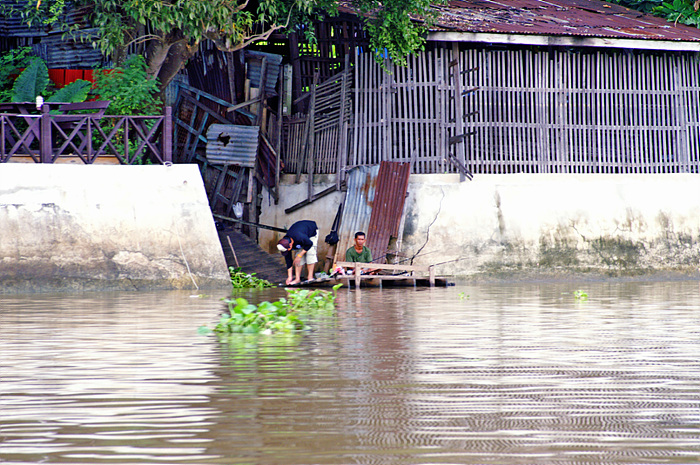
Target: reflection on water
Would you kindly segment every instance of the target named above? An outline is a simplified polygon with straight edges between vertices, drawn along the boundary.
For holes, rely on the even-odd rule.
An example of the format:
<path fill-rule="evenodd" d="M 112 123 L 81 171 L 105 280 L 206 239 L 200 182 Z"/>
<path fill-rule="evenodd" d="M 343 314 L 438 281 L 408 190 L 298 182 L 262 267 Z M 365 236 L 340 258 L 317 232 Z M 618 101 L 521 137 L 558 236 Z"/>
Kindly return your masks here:
<path fill-rule="evenodd" d="M 223 306 L 219 295 L 197 297 L 181 292 L 0 296 L 0 463 L 382 464 L 521 463 L 697 463 L 700 458 L 700 290 L 696 282 L 470 285 L 433 289 L 340 291 L 335 314 L 318 316 L 310 333 L 291 336 L 236 335 L 225 341 L 197 335 L 198 326 L 214 325 Z M 282 296 L 280 289 L 246 293 L 251 301 L 270 300 Z M 577 300 L 573 294 L 578 288 L 587 291 L 588 301 Z"/>

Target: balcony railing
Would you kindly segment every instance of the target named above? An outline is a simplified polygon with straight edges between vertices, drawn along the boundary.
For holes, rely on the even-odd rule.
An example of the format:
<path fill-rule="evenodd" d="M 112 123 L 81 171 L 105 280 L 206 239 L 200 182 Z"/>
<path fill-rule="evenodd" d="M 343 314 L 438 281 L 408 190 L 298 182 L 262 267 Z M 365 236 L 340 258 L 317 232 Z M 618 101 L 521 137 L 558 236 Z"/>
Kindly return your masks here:
<path fill-rule="evenodd" d="M 126 164 L 164 164 L 172 162 L 172 112 L 170 107 L 166 107 L 163 116 L 105 116 L 106 102 L 87 102 L 80 104 L 44 103 L 38 110 L 35 103 L 20 103 L 0 103 L 0 162 L 21 161 L 40 163 L 78 162 L 86 164 L 103 163 Z M 67 109 L 78 112 L 71 113 Z"/>

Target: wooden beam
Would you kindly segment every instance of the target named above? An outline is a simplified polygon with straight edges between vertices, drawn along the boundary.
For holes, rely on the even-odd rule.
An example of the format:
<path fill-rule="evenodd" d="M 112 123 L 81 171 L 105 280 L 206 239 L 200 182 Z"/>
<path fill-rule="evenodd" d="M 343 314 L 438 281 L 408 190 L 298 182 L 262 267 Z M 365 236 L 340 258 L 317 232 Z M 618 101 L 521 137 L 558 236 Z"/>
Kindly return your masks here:
<path fill-rule="evenodd" d="M 218 214 L 213 213 L 213 217 L 226 221 L 235 222 L 239 223 L 258 228 L 271 230 L 279 232 L 286 233 L 287 231 L 286 229 L 247 221 Z"/>
<path fill-rule="evenodd" d="M 305 206 L 314 202 L 314 201 L 326 196 L 327 195 L 339 189 L 334 185 L 314 195 L 310 198 L 302 201 L 284 210 L 286 214 L 288 214 L 293 212 Z"/>

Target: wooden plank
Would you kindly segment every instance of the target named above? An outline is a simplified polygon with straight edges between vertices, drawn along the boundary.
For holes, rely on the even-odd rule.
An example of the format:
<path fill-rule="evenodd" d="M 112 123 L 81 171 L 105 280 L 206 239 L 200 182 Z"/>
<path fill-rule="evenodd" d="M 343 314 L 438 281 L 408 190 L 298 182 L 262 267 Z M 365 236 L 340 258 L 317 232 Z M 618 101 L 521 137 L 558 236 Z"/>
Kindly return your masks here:
<path fill-rule="evenodd" d="M 336 191 L 337 189 L 335 185 L 334 185 L 318 193 L 311 196 L 311 197 L 304 200 L 286 209 L 285 210 L 285 214 L 291 213 L 309 204 L 314 202 L 314 201 L 324 197 L 329 194 Z"/>

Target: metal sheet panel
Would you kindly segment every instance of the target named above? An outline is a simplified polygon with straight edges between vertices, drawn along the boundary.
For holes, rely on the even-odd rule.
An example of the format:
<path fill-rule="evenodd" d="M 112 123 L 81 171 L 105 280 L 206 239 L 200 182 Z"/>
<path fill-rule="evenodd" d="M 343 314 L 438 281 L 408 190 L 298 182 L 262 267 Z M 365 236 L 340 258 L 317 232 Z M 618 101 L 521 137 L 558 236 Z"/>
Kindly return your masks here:
<path fill-rule="evenodd" d="M 207 131 L 206 157 L 209 162 L 220 164 L 230 164 L 245 167 L 254 167 L 257 155 L 259 128 L 258 126 L 249 126 L 218 124 L 212 124 Z"/>
<path fill-rule="evenodd" d="M 366 245 L 373 251 L 373 259 L 378 263 L 386 263 L 386 255 L 389 250 L 390 241 L 392 237 L 397 238 L 399 233 L 399 226 L 404 213 L 404 208 L 410 172 L 410 163 L 388 162 L 383 161 L 380 166 L 376 183 L 375 196 L 372 206 L 372 213 L 369 225 L 367 229 L 367 240 Z"/>
<path fill-rule="evenodd" d="M 384 263 L 390 238 L 397 237 L 404 212 L 404 206 L 410 173 L 410 163 L 383 162 L 379 165 L 367 166 L 358 166 L 349 171 L 347 179 L 347 193 L 341 223 L 338 234 L 340 240 L 336 249 L 335 261 L 344 260 L 346 250 L 353 245 L 355 232 L 362 231 L 366 233 L 367 239 L 366 246 L 371 249 L 374 262 Z"/>
<path fill-rule="evenodd" d="M 431 31 L 543 35 L 594 37 L 624 39 L 648 39 L 670 41 L 700 41 L 700 32 L 697 28 L 669 22 L 662 18 L 623 7 L 616 4 L 595 0 L 451 0 L 447 4 L 434 7 L 439 11 L 439 19 Z"/>
<path fill-rule="evenodd" d="M 355 231 L 367 231 L 370 221 L 375 192 L 376 180 L 379 170 L 379 165 L 365 166 L 356 166 L 348 172 L 346 180 L 347 189 L 340 226 L 338 231 L 339 241 L 336 248 L 335 261 L 344 261 L 346 250 L 353 245 Z"/>
<path fill-rule="evenodd" d="M 250 79 L 251 87 L 260 88 L 260 83 L 263 57 L 267 59 L 266 63 L 267 71 L 266 86 L 265 91 L 268 96 L 277 95 L 276 86 L 280 71 L 282 56 L 273 54 L 255 51 L 246 51 L 246 57 L 253 57 L 258 59 L 247 60 L 247 78 Z"/>

